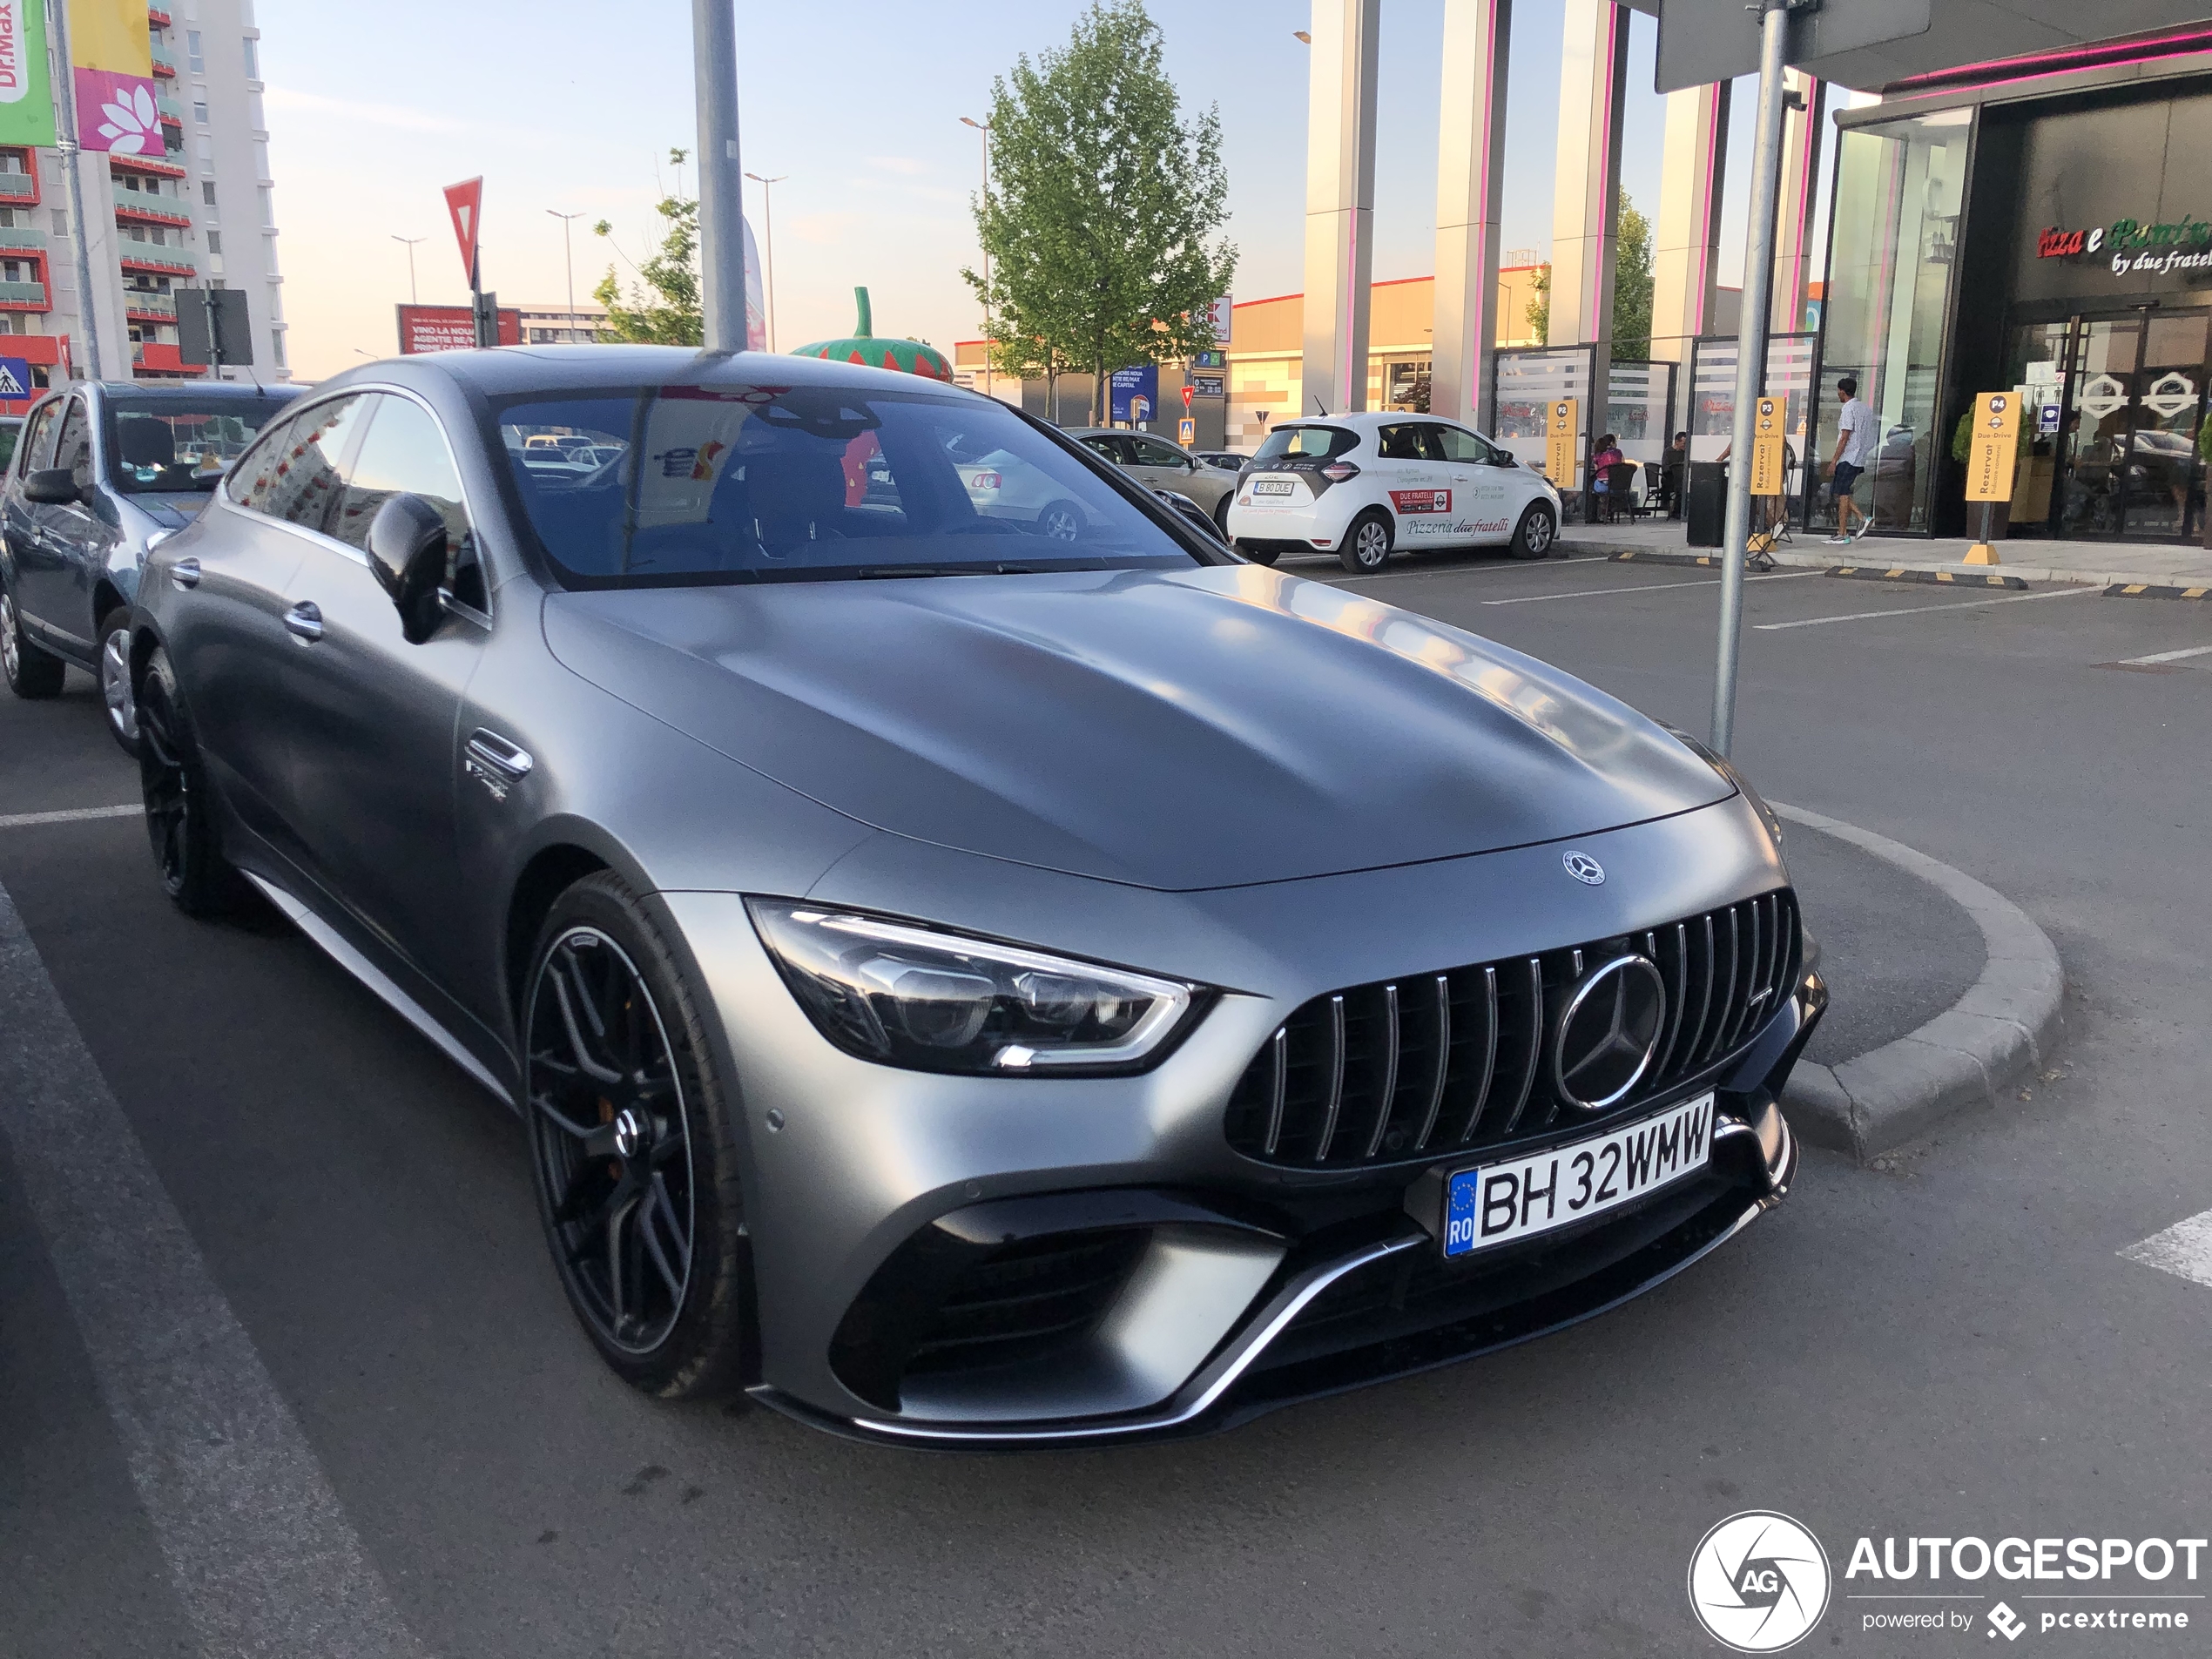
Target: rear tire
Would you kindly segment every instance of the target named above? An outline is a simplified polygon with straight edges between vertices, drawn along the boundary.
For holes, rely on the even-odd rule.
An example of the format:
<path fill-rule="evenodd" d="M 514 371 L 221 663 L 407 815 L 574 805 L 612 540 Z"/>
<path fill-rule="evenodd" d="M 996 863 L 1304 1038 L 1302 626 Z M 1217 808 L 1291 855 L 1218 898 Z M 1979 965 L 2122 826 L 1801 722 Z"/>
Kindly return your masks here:
<path fill-rule="evenodd" d="M 1547 557 L 1556 538 L 1557 524 L 1555 516 L 1548 502 L 1532 502 L 1524 512 L 1508 544 L 1508 551 L 1514 559 L 1536 560 Z"/>
<path fill-rule="evenodd" d="M 132 666 L 131 617 L 127 608 L 118 606 L 101 620 L 98 632 L 99 678 L 108 730 L 126 755 L 137 759 L 139 751 Z"/>
<path fill-rule="evenodd" d="M 135 701 L 140 738 L 138 756 L 151 848 L 164 892 L 184 914 L 205 919 L 231 914 L 242 907 L 246 894 L 244 880 L 222 856 L 213 814 L 213 800 L 193 730 L 165 650 L 157 650 L 138 678 Z"/>
<path fill-rule="evenodd" d="M 35 700 L 51 698 L 60 694 L 66 677 L 66 663 L 33 644 L 26 636 L 11 593 L 0 587 L 0 664 L 10 689 L 19 698 Z"/>
<path fill-rule="evenodd" d="M 736 1094 L 718 1075 L 705 1023 L 659 921 L 620 878 L 604 870 L 577 882 L 556 900 L 538 934 L 522 1007 L 526 1127 L 540 1211 L 557 1273 L 577 1316 L 609 1367 L 640 1391 L 671 1400 L 711 1398 L 736 1391 L 750 1375 L 750 1258 L 738 1168 Z"/>
<path fill-rule="evenodd" d="M 1339 556 L 1342 569 L 1353 575 L 1372 575 L 1383 570 L 1392 553 L 1393 536 L 1389 519 L 1378 509 L 1369 509 L 1354 520 L 1339 547 Z"/>
<path fill-rule="evenodd" d="M 1049 502 L 1039 513 L 1035 525 L 1037 533 L 1053 540 L 1072 543 L 1080 538 L 1085 525 L 1082 511 L 1074 502 L 1062 499 Z"/>

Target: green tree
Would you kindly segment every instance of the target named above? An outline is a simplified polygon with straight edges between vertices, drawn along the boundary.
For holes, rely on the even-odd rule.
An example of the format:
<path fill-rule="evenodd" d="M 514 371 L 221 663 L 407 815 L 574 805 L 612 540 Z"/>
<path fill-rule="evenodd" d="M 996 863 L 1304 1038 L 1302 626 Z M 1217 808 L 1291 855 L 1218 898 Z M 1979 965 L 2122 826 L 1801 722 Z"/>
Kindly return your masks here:
<path fill-rule="evenodd" d="M 1649 220 L 1635 206 L 1631 198 L 1623 191 L 1616 227 L 1612 341 L 1612 356 L 1623 361 L 1642 361 L 1649 357 L 1654 288 L 1652 229 Z M 1531 282 L 1537 297 L 1527 303 L 1525 314 L 1532 332 L 1540 343 L 1548 344 L 1551 270 L 1548 265 Z"/>
<path fill-rule="evenodd" d="M 991 181 L 974 207 L 990 280 L 963 269 L 988 319 L 994 370 L 1015 378 L 1088 368 L 1094 375 L 1093 421 L 1106 419 L 1108 376 L 1123 366 L 1188 358 L 1215 345 L 1207 309 L 1231 286 L 1238 254 L 1217 233 L 1228 217 L 1217 109 L 1187 123 L 1163 66 L 1162 35 L 1139 0 L 1095 0 L 1062 50 L 1018 58 L 1011 75 L 995 78 L 990 115 Z"/>
<path fill-rule="evenodd" d="M 1616 233 L 1611 355 L 1616 360 L 1640 361 L 1649 358 L 1654 297 L 1653 243 L 1652 226 L 1624 191 L 1622 196 Z"/>
<path fill-rule="evenodd" d="M 697 199 L 683 197 L 679 192 L 663 197 L 655 206 L 667 226 L 658 249 L 635 269 L 639 280 L 625 297 L 611 263 L 592 297 L 607 309 L 607 319 L 601 327 L 603 336 L 618 342 L 700 346 L 704 341 Z M 678 148 L 670 152 L 671 163 L 680 171 L 689 152 Z M 604 219 L 594 226 L 595 235 L 610 237 L 613 226 Z"/>

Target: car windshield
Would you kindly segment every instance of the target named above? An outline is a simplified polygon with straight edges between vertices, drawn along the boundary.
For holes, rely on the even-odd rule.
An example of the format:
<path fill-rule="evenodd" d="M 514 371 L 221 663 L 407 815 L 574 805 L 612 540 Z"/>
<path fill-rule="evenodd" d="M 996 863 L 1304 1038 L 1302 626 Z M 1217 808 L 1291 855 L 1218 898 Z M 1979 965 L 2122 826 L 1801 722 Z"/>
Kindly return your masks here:
<path fill-rule="evenodd" d="M 1339 427 L 1318 425 L 1277 427 L 1266 438 L 1254 457 L 1256 461 L 1298 458 L 1328 460 L 1355 448 L 1359 439 L 1353 432 Z"/>
<path fill-rule="evenodd" d="M 209 492 L 262 427 L 286 406 L 282 398 L 135 398 L 125 394 L 105 399 L 105 442 L 111 486 L 123 494 Z"/>
<path fill-rule="evenodd" d="M 564 582 L 582 588 L 1102 569 L 1186 568 L 1200 561 L 1109 483 L 1006 408 L 969 397 L 840 388 L 672 385 L 523 395 L 498 404 L 493 415 L 532 529 Z M 589 440 L 570 448 L 531 443 L 543 435 Z"/>

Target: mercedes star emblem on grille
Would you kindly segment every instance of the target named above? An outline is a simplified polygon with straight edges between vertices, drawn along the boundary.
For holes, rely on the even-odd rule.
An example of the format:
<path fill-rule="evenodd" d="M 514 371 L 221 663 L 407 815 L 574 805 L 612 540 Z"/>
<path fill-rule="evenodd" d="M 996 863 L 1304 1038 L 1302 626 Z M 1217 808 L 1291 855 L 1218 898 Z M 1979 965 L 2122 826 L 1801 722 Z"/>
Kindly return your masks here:
<path fill-rule="evenodd" d="M 1568 873 L 1578 880 L 1591 886 L 1602 885 L 1606 879 L 1602 866 L 1594 858 L 1580 851 L 1571 851 L 1562 854 L 1562 862 Z"/>
<path fill-rule="evenodd" d="M 1656 966 L 1643 955 L 1632 954 L 1615 958 L 1593 971 L 1575 991 L 1561 1018 L 1554 1044 L 1554 1075 L 1560 1096 L 1567 1103 L 1590 1113 L 1608 1109 L 1627 1097 L 1649 1069 L 1664 1027 L 1666 996 L 1664 981 Z"/>

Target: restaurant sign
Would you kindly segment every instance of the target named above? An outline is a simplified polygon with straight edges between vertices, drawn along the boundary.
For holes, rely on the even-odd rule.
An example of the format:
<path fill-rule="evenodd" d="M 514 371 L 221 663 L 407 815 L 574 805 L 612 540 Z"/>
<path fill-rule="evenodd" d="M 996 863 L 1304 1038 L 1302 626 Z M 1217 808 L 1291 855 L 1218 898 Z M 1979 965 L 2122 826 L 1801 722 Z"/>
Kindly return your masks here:
<path fill-rule="evenodd" d="M 2039 235 L 2036 254 L 2040 260 L 2108 260 L 2114 276 L 2162 274 L 2212 269 L 2212 224 L 2186 213 L 2177 222 L 2146 224 L 2132 219 L 2116 219 L 2110 226 L 2084 229 L 2046 228 Z"/>

